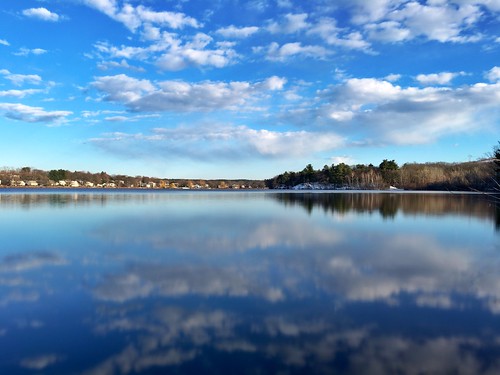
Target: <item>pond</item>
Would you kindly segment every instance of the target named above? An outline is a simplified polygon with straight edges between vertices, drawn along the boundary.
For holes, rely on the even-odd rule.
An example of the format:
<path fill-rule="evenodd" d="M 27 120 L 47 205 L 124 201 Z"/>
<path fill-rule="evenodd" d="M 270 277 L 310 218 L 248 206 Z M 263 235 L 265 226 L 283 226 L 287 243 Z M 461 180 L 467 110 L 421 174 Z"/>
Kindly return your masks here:
<path fill-rule="evenodd" d="M 2 190 L 0 194 L 0 374 L 439 374 L 500 374 L 500 208 L 491 197 L 474 194 L 386 192 L 298 192 L 79 190 Z"/>

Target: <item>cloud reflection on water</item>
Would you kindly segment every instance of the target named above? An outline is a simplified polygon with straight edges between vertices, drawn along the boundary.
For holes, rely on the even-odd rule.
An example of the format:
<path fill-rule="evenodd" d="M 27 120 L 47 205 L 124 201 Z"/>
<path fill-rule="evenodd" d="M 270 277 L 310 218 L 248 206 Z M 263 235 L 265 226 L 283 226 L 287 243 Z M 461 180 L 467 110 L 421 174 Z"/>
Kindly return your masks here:
<path fill-rule="evenodd" d="M 10 253 L 0 259 L 0 286 L 5 293 L 0 301 L 0 313 L 5 313 L 31 300 L 42 306 L 49 290 L 65 295 L 59 299 L 61 311 L 72 311 L 65 293 L 79 293 L 82 311 L 74 325 L 84 323 L 93 334 L 83 345 L 101 348 L 103 354 L 87 359 L 85 370 L 72 372 L 92 375 L 132 374 L 165 369 L 185 373 L 224 369 L 235 372 L 244 364 L 246 373 L 326 373 L 407 374 L 433 373 L 484 374 L 500 372 L 500 328 L 497 322 L 500 311 L 500 255 L 497 250 L 498 236 L 488 224 L 494 217 L 492 209 L 472 197 L 429 196 L 430 203 L 422 203 L 423 197 L 379 195 L 277 194 L 254 194 L 241 199 L 236 194 L 219 195 L 213 200 L 187 194 L 146 197 L 84 199 L 88 217 L 67 249 L 57 251 L 29 251 Z M 18 361 L 26 367 L 46 364 L 48 374 L 73 358 L 61 345 L 60 350 L 40 350 L 39 355 L 25 355 Z M 25 322 L 43 322 L 36 332 L 53 330 L 53 322 L 36 316 L 26 316 Z M 5 322 L 0 340 L 10 339 L 16 327 Z M 41 277 L 58 265 L 56 275 Z M 438 216 L 440 225 L 428 222 Z"/>

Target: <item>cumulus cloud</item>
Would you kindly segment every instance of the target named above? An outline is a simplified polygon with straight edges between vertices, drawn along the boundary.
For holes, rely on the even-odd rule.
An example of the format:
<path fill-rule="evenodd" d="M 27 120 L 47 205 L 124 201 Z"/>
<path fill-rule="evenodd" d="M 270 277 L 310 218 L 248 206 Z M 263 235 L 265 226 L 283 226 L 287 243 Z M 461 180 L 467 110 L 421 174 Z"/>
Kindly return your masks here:
<path fill-rule="evenodd" d="M 156 60 L 156 65 L 163 70 L 176 71 L 192 66 L 207 66 L 219 68 L 225 67 L 231 63 L 236 55 L 232 48 L 225 48 L 223 45 L 223 48 L 212 49 L 180 48 L 172 48 Z"/>
<path fill-rule="evenodd" d="M 9 71 L 5 69 L 1 69 L 0 71 L 0 75 L 3 75 L 5 79 L 9 80 L 13 84 L 17 86 L 21 86 L 25 84 L 31 84 L 38 85 L 42 83 L 42 79 L 39 75 L 31 74 L 33 75 L 16 74 L 12 73 Z"/>
<path fill-rule="evenodd" d="M 495 66 L 485 74 L 486 78 L 490 81 L 492 82 L 496 82 L 500 81 L 500 67 L 496 66 Z"/>
<path fill-rule="evenodd" d="M 477 84 L 467 87 L 454 88 L 430 87 L 422 88 L 397 86 L 387 81 L 369 78 L 365 79 L 353 78 L 321 92 L 318 99 L 324 101 L 321 110 L 314 108 L 309 116 L 305 109 L 294 117 L 308 119 L 312 117 L 342 121 L 355 125 L 351 135 L 360 134 L 366 139 L 399 144 L 418 144 L 431 142 L 444 135 L 477 130 L 488 125 L 488 121 L 481 121 L 482 116 L 500 105 L 500 84 Z M 435 76 L 421 76 L 423 80 L 431 81 L 441 79 L 444 83 L 449 77 Z"/>
<path fill-rule="evenodd" d="M 440 72 L 442 73 L 424 74 L 419 74 L 416 78 L 418 82 L 424 85 L 434 85 L 436 84 L 441 85 L 445 85 L 450 84 L 453 79 L 458 76 L 466 74 L 463 72 L 458 73 L 446 72 Z"/>
<path fill-rule="evenodd" d="M 281 22 L 270 22 L 267 28 L 271 33 L 282 33 L 289 34 L 298 32 L 306 29 L 311 25 L 307 22 L 308 14 L 304 13 L 297 14 L 293 14 L 289 13 L 284 16 Z"/>
<path fill-rule="evenodd" d="M 45 8 L 41 7 L 39 8 L 32 8 L 23 10 L 22 14 L 27 17 L 34 18 L 45 21 L 55 22 L 59 21 L 61 17 L 56 13 L 54 13 Z"/>
<path fill-rule="evenodd" d="M 110 101 L 114 101 L 128 103 L 139 99 L 145 95 L 154 92 L 155 88 L 151 82 L 145 79 L 139 80 L 128 76 L 124 74 L 113 76 L 106 76 L 97 78 L 91 85 L 107 95 L 103 99 Z"/>
<path fill-rule="evenodd" d="M 0 97 L 7 97 L 24 98 L 24 97 L 43 92 L 43 90 L 35 89 L 28 89 L 24 90 L 6 90 L 0 91 Z"/>
<path fill-rule="evenodd" d="M 239 28 L 232 25 L 230 26 L 218 29 L 216 32 L 224 37 L 229 38 L 245 38 L 250 36 L 260 30 L 259 29 L 259 28 L 254 26 L 244 27 Z"/>
<path fill-rule="evenodd" d="M 177 12 L 163 11 L 158 12 L 144 6 L 140 5 L 136 7 L 128 3 L 120 4 L 121 2 L 113 0 L 84 0 L 85 4 L 103 13 L 118 22 L 124 24 L 127 28 L 133 32 L 140 28 L 151 25 L 157 25 L 174 29 L 182 29 L 185 27 L 190 27 L 197 28 L 202 26 L 197 20 L 182 13 Z"/>
<path fill-rule="evenodd" d="M 258 52 L 264 50 L 266 54 L 266 59 L 273 61 L 284 61 L 293 56 L 298 55 L 305 57 L 320 58 L 324 58 L 329 55 L 329 51 L 321 46 L 309 45 L 303 46 L 300 42 L 287 43 L 281 46 L 277 42 L 273 42 L 266 48 L 256 48 L 255 51 Z"/>
<path fill-rule="evenodd" d="M 98 64 L 97 67 L 101 70 L 120 69 L 124 69 L 139 72 L 145 72 L 145 68 L 130 65 L 125 59 L 120 60 L 119 62 L 115 61 L 104 61 Z"/>
<path fill-rule="evenodd" d="M 354 31 L 337 27 L 337 23 L 335 19 L 327 17 L 323 17 L 313 26 L 308 31 L 308 35 L 318 35 L 329 45 L 336 46 L 348 49 L 360 50 L 371 53 L 371 44 L 365 40 L 362 34 L 358 31 Z"/>
<path fill-rule="evenodd" d="M 165 81 L 154 84 L 148 80 L 140 80 L 121 74 L 121 75 L 98 77 L 91 85 L 104 94 L 103 100 L 121 102 L 133 111 L 165 111 L 182 112 L 228 110 L 240 110 L 254 101 L 262 94 L 271 91 L 281 90 L 286 82 L 283 78 L 273 76 L 261 82 L 254 83 L 246 82 L 214 82 L 208 81 L 196 83 L 191 83 L 183 81 Z"/>
<path fill-rule="evenodd" d="M 150 45 L 145 47 L 138 47 L 122 46 L 120 47 L 112 46 L 106 43 L 97 43 L 95 47 L 100 58 L 109 57 L 116 59 L 135 59 L 152 63 L 163 70 L 175 71 L 191 67 L 211 67 L 222 68 L 234 62 L 238 56 L 233 48 L 233 44 L 228 42 L 213 43 L 213 38 L 208 35 L 203 33 L 199 33 L 181 40 L 175 34 L 164 32 L 157 36 L 148 34 L 148 38 L 161 38 Z"/>
<path fill-rule="evenodd" d="M 381 0 L 362 4 L 356 2 L 357 6 L 355 9 L 359 12 L 354 20 L 363 26 L 371 39 L 383 42 L 400 42 L 421 37 L 440 42 L 452 42 L 456 43 L 475 42 L 482 38 L 482 35 L 474 31 L 474 27 L 483 16 L 483 12 L 479 4 L 472 4 L 467 1 L 451 4 L 447 2 L 428 2 L 424 4 L 414 1 L 404 3 Z M 375 10 L 370 15 L 367 10 Z M 486 6 L 486 2 L 483 2 L 482 6 Z"/>
<path fill-rule="evenodd" d="M 369 35 L 370 39 L 383 42 L 400 42 L 410 38 L 411 36 L 411 32 L 409 29 L 402 26 L 401 23 L 394 21 L 386 21 L 376 24 L 369 24 L 365 26 L 365 28 Z"/>
<path fill-rule="evenodd" d="M 32 123 L 45 122 L 49 123 L 61 121 L 65 119 L 73 113 L 69 111 L 47 111 L 40 107 L 33 107 L 18 103 L 0 103 L 0 111 L 4 112 L 4 116 L 7 118 Z"/>

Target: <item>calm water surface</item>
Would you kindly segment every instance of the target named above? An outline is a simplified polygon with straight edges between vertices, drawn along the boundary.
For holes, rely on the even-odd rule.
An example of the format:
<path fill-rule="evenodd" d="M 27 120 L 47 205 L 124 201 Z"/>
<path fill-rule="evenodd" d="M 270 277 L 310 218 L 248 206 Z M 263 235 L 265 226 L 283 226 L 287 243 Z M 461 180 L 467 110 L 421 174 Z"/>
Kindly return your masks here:
<path fill-rule="evenodd" d="M 500 374 L 500 210 L 486 197 L 480 195 L 384 193 L 180 192 L 5 190 L 0 191 L 0 374 L 464 374 Z"/>

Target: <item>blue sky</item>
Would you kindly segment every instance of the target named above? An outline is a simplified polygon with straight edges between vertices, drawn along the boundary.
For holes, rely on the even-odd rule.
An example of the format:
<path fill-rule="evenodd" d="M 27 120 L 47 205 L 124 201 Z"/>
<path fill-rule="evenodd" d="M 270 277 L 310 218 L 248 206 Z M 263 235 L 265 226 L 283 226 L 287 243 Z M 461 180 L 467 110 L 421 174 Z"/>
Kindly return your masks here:
<path fill-rule="evenodd" d="M 393 0 L 252 0 L 248 1 L 230 0 L 3 0 L 0 10 L 0 167 L 31 167 L 43 169 L 63 169 L 172 178 L 268 178 L 288 170 L 300 170 L 310 162 L 316 169 L 339 162 L 377 164 L 384 159 L 395 159 L 398 163 L 435 161 L 456 162 L 484 158 L 500 140 L 500 0 L 413 1 Z"/>

